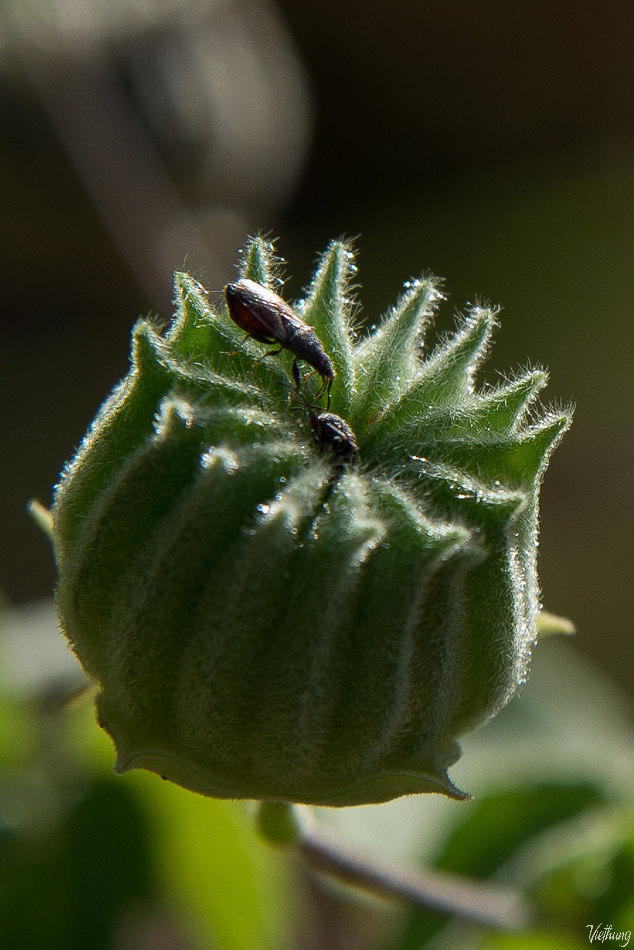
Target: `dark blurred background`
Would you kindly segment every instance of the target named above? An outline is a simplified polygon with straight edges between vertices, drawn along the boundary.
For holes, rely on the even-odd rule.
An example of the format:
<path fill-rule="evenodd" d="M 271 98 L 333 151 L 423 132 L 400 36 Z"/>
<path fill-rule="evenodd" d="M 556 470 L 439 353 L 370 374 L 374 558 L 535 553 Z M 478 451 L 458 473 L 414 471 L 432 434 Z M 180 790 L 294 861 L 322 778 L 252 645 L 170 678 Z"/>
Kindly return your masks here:
<path fill-rule="evenodd" d="M 50 490 L 108 391 L 127 369 L 130 328 L 137 315 L 152 311 L 170 315 L 172 270 L 186 266 L 215 294 L 231 276 L 244 236 L 259 229 L 280 236 L 278 249 L 289 262 L 288 297 L 300 296 L 318 252 L 335 236 L 358 235 L 362 314 L 371 323 L 393 302 L 405 280 L 429 268 L 447 279 L 448 298 L 438 328 L 451 327 L 452 313 L 477 297 L 503 304 L 502 325 L 487 369 L 490 380 L 532 360 L 551 369 L 550 398 L 578 404 L 574 427 L 554 456 L 543 490 L 540 572 L 545 608 L 571 617 L 578 626 L 577 646 L 630 691 L 634 682 L 632 441 L 634 329 L 634 8 L 628 0 L 436 1 L 323 0 L 318 5 L 291 0 L 131 0 L 106 5 L 100 0 L 5 0 L 0 9 L 0 190 L 2 205 L 0 282 L 3 485 L 0 586 L 12 604 L 50 595 L 55 577 L 49 546 L 24 512 L 29 497 L 50 503 Z"/>

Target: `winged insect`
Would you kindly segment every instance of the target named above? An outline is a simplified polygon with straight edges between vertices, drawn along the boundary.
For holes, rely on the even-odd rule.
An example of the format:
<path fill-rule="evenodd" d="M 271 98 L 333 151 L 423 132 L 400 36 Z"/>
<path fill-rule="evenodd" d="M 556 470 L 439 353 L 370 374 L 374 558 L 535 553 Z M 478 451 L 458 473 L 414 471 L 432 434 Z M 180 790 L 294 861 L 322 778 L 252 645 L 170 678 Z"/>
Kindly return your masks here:
<path fill-rule="evenodd" d="M 265 356 L 276 354 L 283 349 L 289 350 L 295 357 L 292 368 L 292 373 L 298 394 L 301 387 L 301 378 L 298 364 L 300 360 L 311 366 L 321 378 L 322 384 L 315 398 L 319 398 L 326 392 L 329 408 L 332 383 L 336 374 L 332 363 L 313 328 L 306 324 L 282 298 L 267 288 L 246 277 L 225 286 L 225 296 L 230 317 L 246 334 L 259 342 L 279 345 L 279 349 L 269 351 Z"/>

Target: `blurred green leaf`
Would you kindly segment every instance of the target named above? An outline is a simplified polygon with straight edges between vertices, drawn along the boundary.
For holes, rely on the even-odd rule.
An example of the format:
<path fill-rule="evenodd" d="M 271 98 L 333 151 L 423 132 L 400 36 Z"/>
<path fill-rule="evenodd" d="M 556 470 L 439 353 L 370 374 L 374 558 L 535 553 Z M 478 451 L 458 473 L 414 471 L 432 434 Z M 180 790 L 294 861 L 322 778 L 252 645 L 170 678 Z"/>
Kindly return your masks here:
<path fill-rule="evenodd" d="M 215 800 L 196 795 L 146 772 L 136 771 L 112 780 L 126 785 L 133 793 L 150 826 L 152 859 L 160 891 L 176 916 L 190 932 L 194 945 L 208 946 L 211 940 L 216 950 L 282 950 L 292 938 L 296 928 L 297 890 L 288 861 L 282 853 L 262 842 L 244 804 Z M 74 711 L 70 733 L 76 757 L 100 773 L 113 771 L 114 755 L 111 741 L 96 725 L 90 703 Z"/>
<path fill-rule="evenodd" d="M 228 950 L 282 950 L 293 939 L 297 896 L 285 856 L 260 841 L 243 806 L 199 797 L 148 774 L 134 773 L 121 779 L 113 774 L 114 756 L 111 742 L 95 723 L 92 702 L 74 703 L 65 710 L 61 702 L 65 692 L 77 682 L 75 662 L 60 638 L 49 604 L 35 610 L 9 611 L 0 647 L 11 652 L 11 663 L 4 667 L 0 695 L 0 948 L 6 950 L 105 950 L 116 945 L 127 925 L 136 917 L 170 921 L 190 935 L 192 946 Z M 39 656 L 53 655 L 58 645 L 63 646 L 49 669 Z"/>
<path fill-rule="evenodd" d="M 467 873 L 479 878 L 489 877 L 507 860 L 522 843 L 550 826 L 566 820 L 588 808 L 602 804 L 606 800 L 598 789 L 589 785 L 576 786 L 549 784 L 532 788 L 511 790 L 478 802 L 474 812 L 450 838 L 437 866 L 458 873 Z"/>
<path fill-rule="evenodd" d="M 67 950 L 84 950 L 87 946 L 94 950 L 108 950 L 114 943 L 113 939 L 128 913 L 157 899 L 157 888 L 151 861 L 151 831 L 147 816 L 133 791 L 114 777 L 96 778 L 86 794 L 66 815 L 61 826 L 72 874 L 72 886 L 67 898 L 73 908 L 73 924 L 65 946 Z"/>
<path fill-rule="evenodd" d="M 147 773 L 138 773 L 121 781 L 130 781 L 140 795 L 154 823 L 154 847 L 156 863 L 165 891 L 183 914 L 193 921 L 199 935 L 211 934 L 218 950 L 276 950 L 284 947 L 295 930 L 294 908 L 297 902 L 284 856 L 259 840 L 244 807 L 240 804 L 201 797 Z"/>
<path fill-rule="evenodd" d="M 591 785 L 574 786 L 549 784 L 528 789 L 516 789 L 486 798 L 479 802 L 470 816 L 450 837 L 437 863 L 438 868 L 482 879 L 490 877 L 504 864 L 523 843 L 553 825 L 564 822 L 585 810 L 600 805 L 604 800 L 600 791 Z M 408 913 L 403 931 L 393 945 L 395 950 L 419 950 L 444 924 L 446 919 L 439 915 L 412 910 Z"/>

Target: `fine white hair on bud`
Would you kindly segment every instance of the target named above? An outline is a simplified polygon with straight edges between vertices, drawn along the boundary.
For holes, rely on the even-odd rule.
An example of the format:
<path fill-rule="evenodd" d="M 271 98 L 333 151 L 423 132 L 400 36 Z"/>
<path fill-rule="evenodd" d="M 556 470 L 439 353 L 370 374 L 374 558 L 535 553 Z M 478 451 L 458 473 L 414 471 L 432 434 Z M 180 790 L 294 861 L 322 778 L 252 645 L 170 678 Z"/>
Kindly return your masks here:
<path fill-rule="evenodd" d="M 464 799 L 447 774 L 459 755 L 458 738 L 499 711 L 528 673 L 540 602 L 536 573 L 537 495 L 549 455 L 570 423 L 570 409 L 542 410 L 537 400 L 547 374 L 531 368 L 494 386 L 478 389 L 477 372 L 488 354 L 498 309 L 477 303 L 460 319 L 456 331 L 434 346 L 423 345 L 436 308 L 443 299 L 440 281 L 426 274 L 408 284 L 394 308 L 365 336 L 354 325 L 354 255 L 349 241 L 335 241 L 326 249 L 305 299 L 292 306 L 280 297 L 279 269 L 268 241 L 255 236 L 243 256 L 239 281 L 256 282 L 253 294 L 211 309 L 201 285 L 185 274 L 176 274 L 176 315 L 165 333 L 143 319 L 134 328 L 131 370 L 109 397 L 56 488 L 52 530 L 59 575 L 57 602 L 62 627 L 80 661 L 99 687 L 98 716 L 117 746 L 117 769 L 146 768 L 207 796 L 342 806 L 385 801 L 401 795 L 433 791 Z"/>

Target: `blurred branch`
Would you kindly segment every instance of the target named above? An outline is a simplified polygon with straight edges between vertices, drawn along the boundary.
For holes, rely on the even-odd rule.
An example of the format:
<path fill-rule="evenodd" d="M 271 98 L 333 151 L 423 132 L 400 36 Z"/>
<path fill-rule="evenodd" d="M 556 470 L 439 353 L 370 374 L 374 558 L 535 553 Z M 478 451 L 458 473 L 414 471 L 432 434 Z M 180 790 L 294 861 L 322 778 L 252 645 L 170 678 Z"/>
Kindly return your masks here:
<path fill-rule="evenodd" d="M 518 930 L 526 927 L 531 923 L 532 912 L 527 902 L 514 890 L 440 871 L 426 871 L 406 869 L 367 855 L 343 845 L 318 827 L 306 814 L 291 806 L 264 802 L 259 805 L 258 826 L 268 840 L 277 844 L 292 844 L 314 870 L 381 898 L 405 902 L 422 909 L 435 911 L 482 925 L 504 930 Z M 291 828 L 296 833 L 293 841 Z"/>
<path fill-rule="evenodd" d="M 213 255 L 197 223 L 182 201 L 150 139 L 135 114 L 104 45 L 96 41 L 88 43 L 85 48 L 71 46 L 60 31 L 51 36 L 48 46 L 40 45 L 28 29 L 28 21 L 12 16 L 12 41 L 24 72 L 45 110 L 78 176 L 139 285 L 158 309 L 171 309 L 172 273 L 175 265 L 182 263 L 184 247 L 195 261 L 211 261 Z"/>

